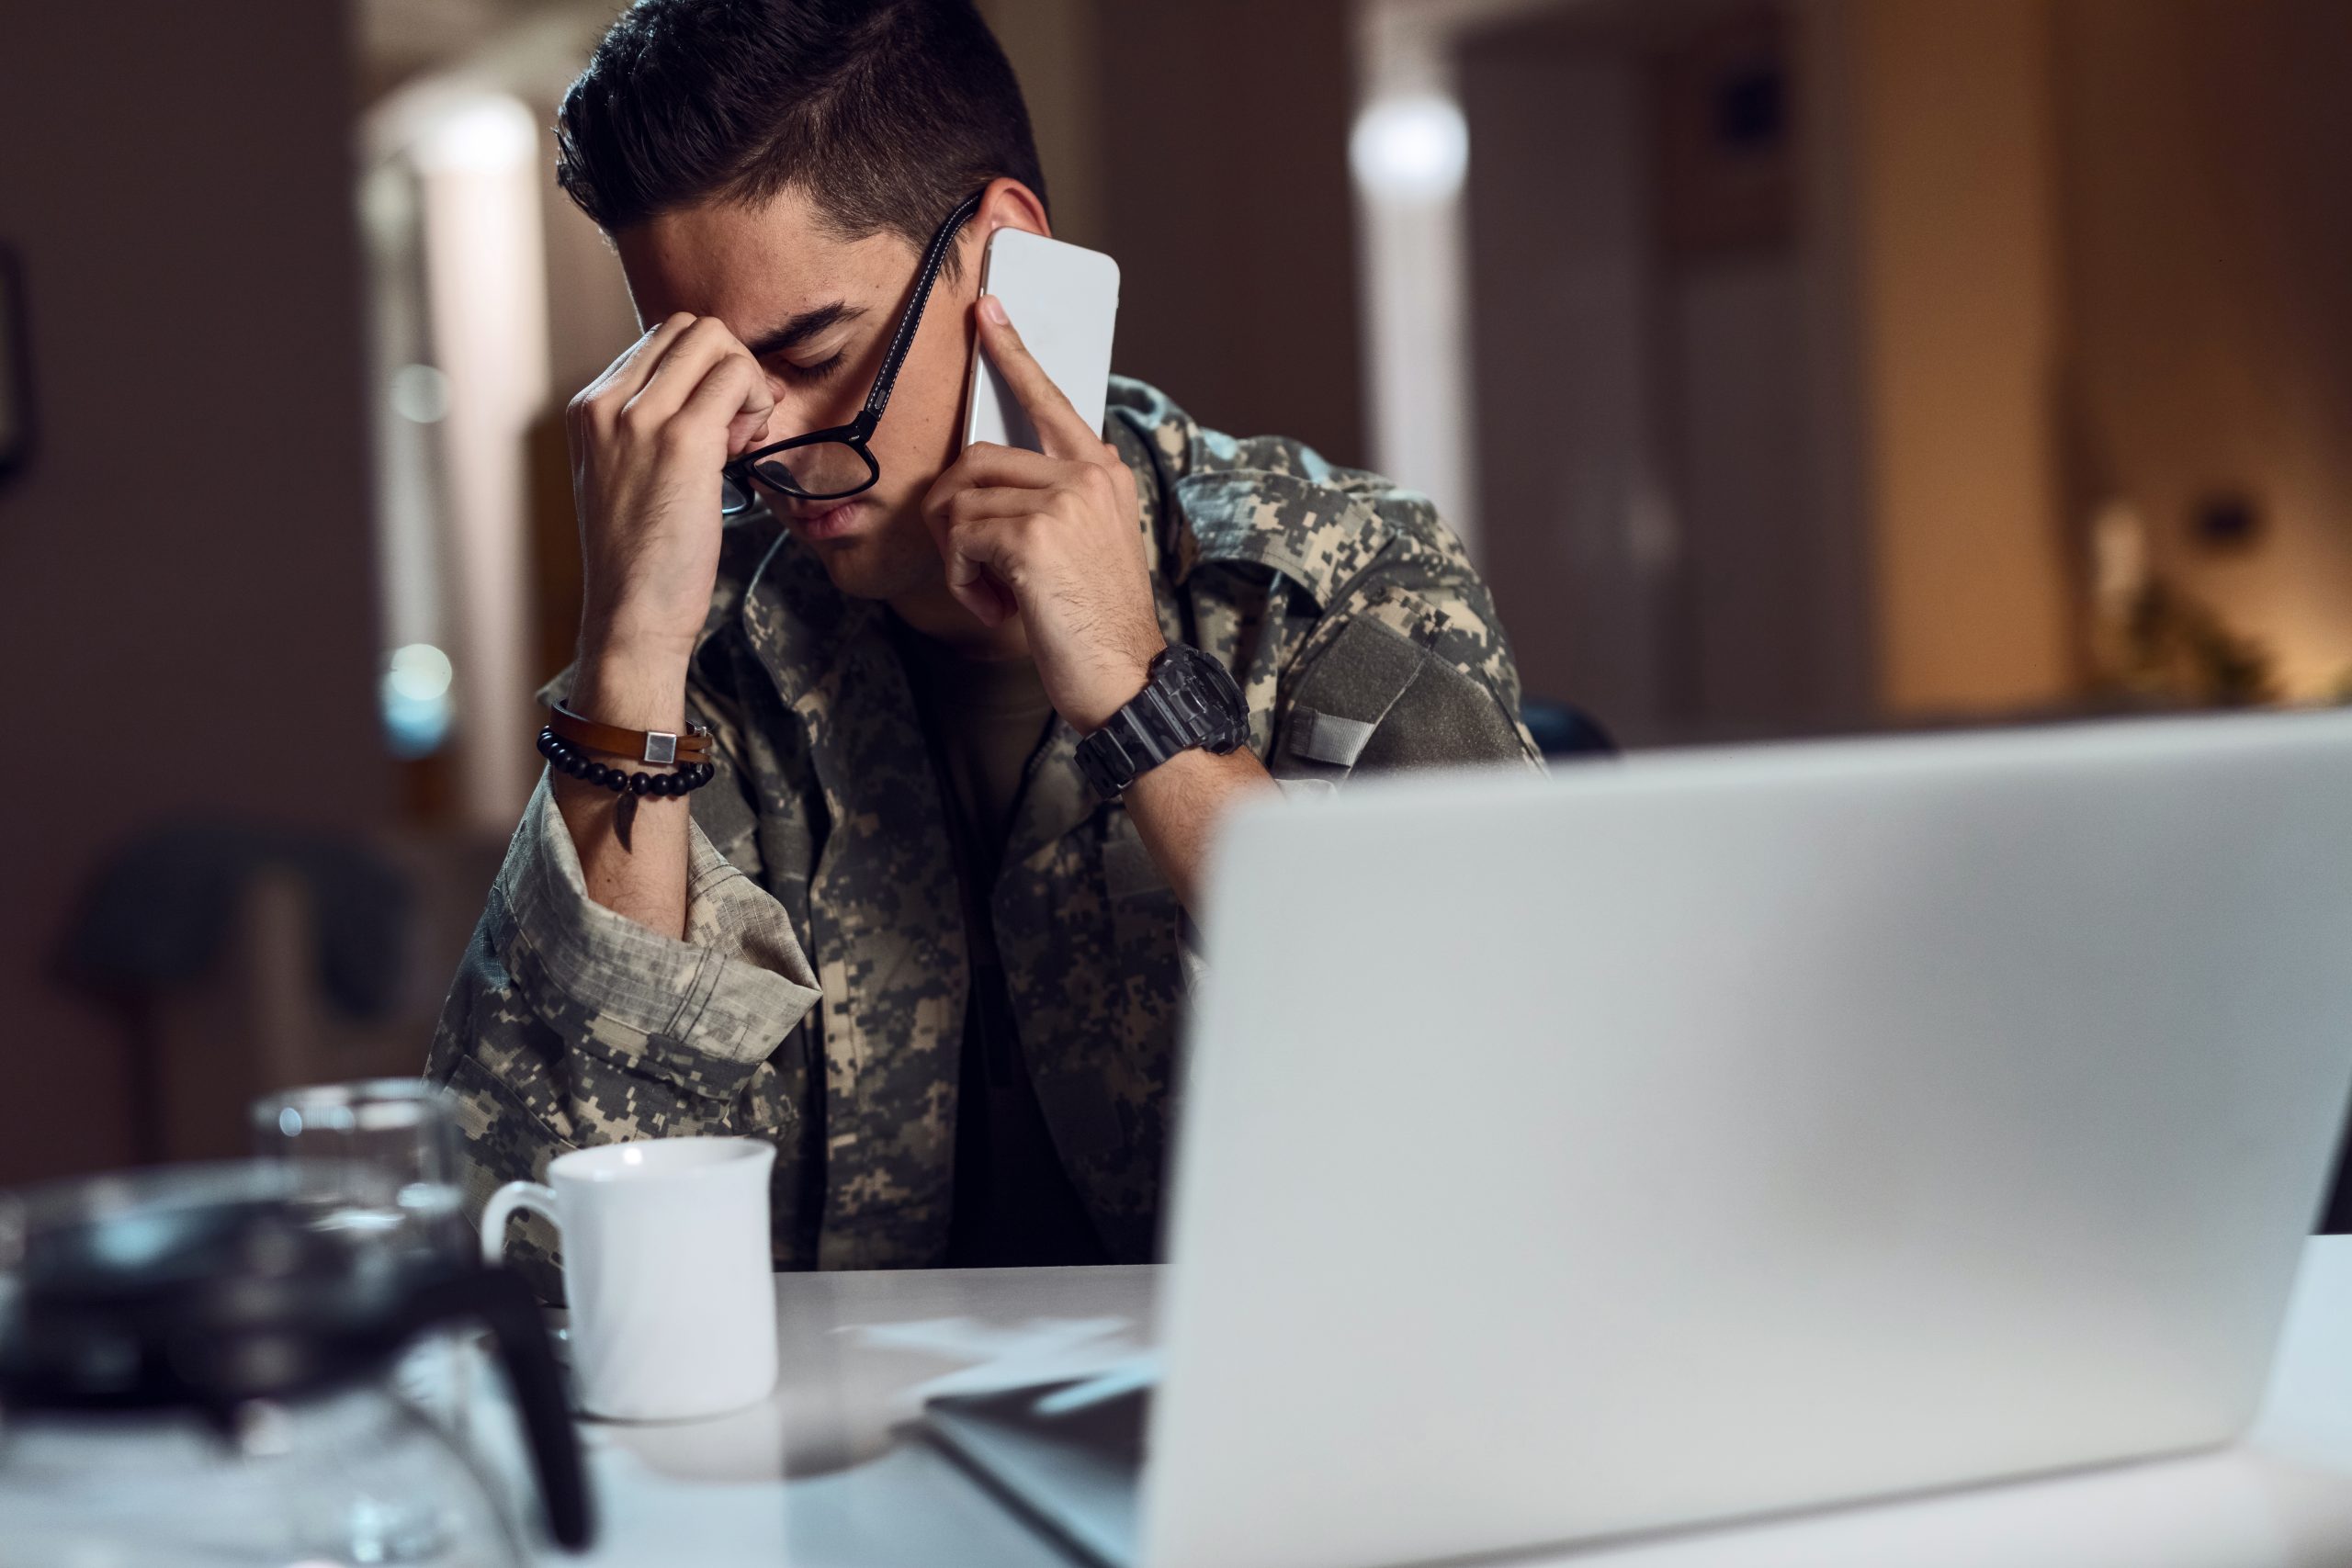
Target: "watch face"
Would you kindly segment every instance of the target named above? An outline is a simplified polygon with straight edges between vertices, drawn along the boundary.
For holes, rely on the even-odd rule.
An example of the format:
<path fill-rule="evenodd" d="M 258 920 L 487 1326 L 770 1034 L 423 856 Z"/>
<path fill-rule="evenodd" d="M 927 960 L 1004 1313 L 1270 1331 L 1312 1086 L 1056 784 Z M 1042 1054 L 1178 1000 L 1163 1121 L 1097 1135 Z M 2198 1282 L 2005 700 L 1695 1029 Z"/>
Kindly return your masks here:
<path fill-rule="evenodd" d="M 1181 648 L 1185 674 L 1195 700 L 1208 718 L 1208 728 L 1196 742 L 1216 753 L 1226 754 L 1236 749 L 1248 735 L 1249 718 L 1246 702 L 1237 683 L 1222 665 L 1198 649 Z"/>

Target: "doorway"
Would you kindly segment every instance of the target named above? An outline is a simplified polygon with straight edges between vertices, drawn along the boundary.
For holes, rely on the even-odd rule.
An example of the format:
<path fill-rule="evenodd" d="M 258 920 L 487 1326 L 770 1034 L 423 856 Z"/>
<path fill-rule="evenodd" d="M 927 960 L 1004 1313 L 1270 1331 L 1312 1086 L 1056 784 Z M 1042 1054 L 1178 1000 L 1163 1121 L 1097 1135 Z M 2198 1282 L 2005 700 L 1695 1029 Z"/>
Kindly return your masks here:
<path fill-rule="evenodd" d="M 1538 0 L 1519 5 L 1422 8 L 1421 69 L 1458 103 L 1469 149 L 1458 202 L 1462 449 L 1473 547 L 1510 633 L 1528 695 L 1576 703 L 1637 746 L 1851 730 L 1869 722 L 1875 689 L 1852 380 L 1853 292 L 1844 277 L 1840 220 L 1848 202 L 1834 71 L 1816 67 L 1817 4 L 1801 0 Z"/>

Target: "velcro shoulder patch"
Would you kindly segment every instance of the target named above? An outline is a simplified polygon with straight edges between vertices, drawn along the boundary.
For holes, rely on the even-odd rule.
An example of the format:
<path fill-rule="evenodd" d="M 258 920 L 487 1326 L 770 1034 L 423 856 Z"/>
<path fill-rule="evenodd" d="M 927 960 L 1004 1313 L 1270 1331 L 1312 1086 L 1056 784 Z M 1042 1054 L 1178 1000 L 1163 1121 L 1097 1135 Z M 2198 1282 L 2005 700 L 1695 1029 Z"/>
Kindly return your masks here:
<path fill-rule="evenodd" d="M 1284 744 L 1291 754 L 1304 760 L 1352 769 L 1376 728 L 1375 723 L 1323 713 L 1312 708 L 1294 705 L 1288 722 Z"/>
<path fill-rule="evenodd" d="M 1354 619 L 1318 654 L 1292 695 L 1274 761 L 1276 776 L 1341 777 L 1358 763 L 1384 719 L 1418 674 L 1424 658 L 1422 649 L 1395 630 L 1369 619 Z"/>

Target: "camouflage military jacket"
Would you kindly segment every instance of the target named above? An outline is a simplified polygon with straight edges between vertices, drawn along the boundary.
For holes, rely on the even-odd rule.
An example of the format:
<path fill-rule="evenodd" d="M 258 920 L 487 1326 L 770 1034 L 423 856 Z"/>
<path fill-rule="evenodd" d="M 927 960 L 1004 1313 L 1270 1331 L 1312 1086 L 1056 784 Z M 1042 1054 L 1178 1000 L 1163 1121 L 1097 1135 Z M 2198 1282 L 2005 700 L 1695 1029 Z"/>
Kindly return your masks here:
<path fill-rule="evenodd" d="M 695 795 L 687 932 L 674 942 L 592 902 L 544 778 L 519 827 L 445 1010 L 428 1070 L 460 1097 L 475 1209 L 498 1181 L 541 1175 L 548 1158 L 576 1145 L 694 1133 L 756 1135 L 776 1143 L 774 1254 L 779 1268 L 932 1266 L 947 1245 L 967 972 L 963 919 L 939 786 L 881 606 L 840 595 L 814 557 L 763 516 L 729 526 L 712 612 L 694 662 L 689 707 L 716 731 L 718 778 Z M 1236 439 L 1202 428 L 1151 388 L 1114 379 L 1105 427 L 1136 479 L 1163 632 L 1222 660 L 1248 696 L 1253 747 L 1278 778 L 1339 780 L 1355 769 L 1483 760 L 1532 762 L 1512 664 L 1487 592 L 1427 501 L 1283 439 Z M 1140 1261 L 1154 1253 L 1185 987 L 1181 911 L 1121 806 L 1096 799 L 1072 760 L 1077 735 L 1057 721 L 1032 760 L 989 906 L 1022 1042 L 1050 1134 L 1112 1257 Z M 543 1273 L 553 1237 L 529 1219 L 517 1250 Z"/>

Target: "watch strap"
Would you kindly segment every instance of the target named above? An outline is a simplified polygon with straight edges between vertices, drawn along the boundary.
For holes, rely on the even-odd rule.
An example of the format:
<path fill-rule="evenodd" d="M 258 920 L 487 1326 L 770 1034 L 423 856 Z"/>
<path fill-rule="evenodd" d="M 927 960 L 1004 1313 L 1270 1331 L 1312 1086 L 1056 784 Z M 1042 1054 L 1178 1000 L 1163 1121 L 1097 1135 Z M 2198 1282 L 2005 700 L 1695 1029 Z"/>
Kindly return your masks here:
<path fill-rule="evenodd" d="M 1248 736 L 1248 711 L 1241 691 L 1223 666 L 1198 649 L 1173 644 L 1153 658 L 1143 690 L 1077 746 L 1075 759 L 1083 775 L 1103 799 L 1115 799 L 1143 773 L 1187 750 L 1200 748 L 1220 755 L 1234 751 Z"/>

